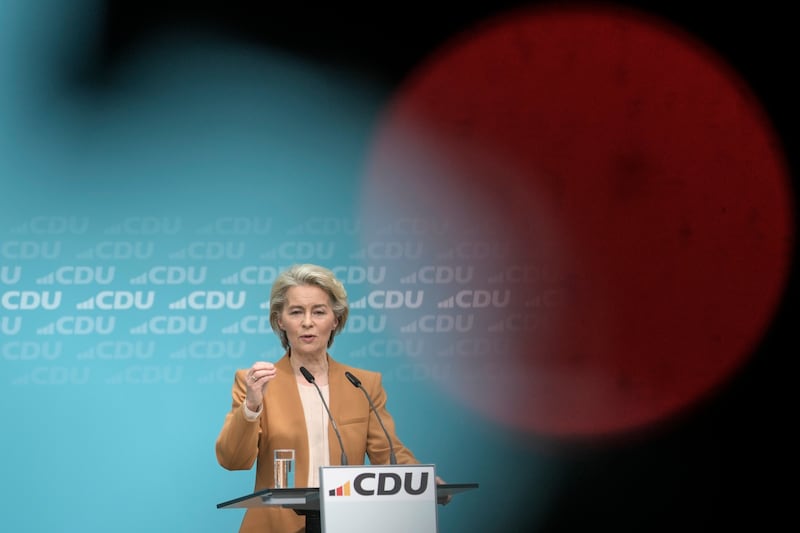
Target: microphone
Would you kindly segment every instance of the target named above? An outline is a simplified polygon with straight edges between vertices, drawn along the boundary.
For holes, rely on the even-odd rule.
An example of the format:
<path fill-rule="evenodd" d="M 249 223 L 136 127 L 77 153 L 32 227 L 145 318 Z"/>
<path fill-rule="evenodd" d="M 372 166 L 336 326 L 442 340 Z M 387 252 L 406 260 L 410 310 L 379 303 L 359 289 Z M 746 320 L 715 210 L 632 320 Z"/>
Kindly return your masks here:
<path fill-rule="evenodd" d="M 332 415 L 319 387 L 315 382 L 314 376 L 304 367 L 300 367 L 300 371 L 306 380 L 315 387 L 327 412 L 330 421 L 339 443 L 341 451 L 341 465 L 348 465 L 348 463 L 343 444 L 342 439 L 335 421 Z"/>
<path fill-rule="evenodd" d="M 381 419 L 370 396 L 363 387 L 361 381 L 347 370 L 345 374 L 347 378 L 354 386 L 362 391 L 369 402 L 371 410 L 375 413 L 377 419 L 387 439 L 390 450 L 390 465 L 396 465 L 397 461 L 395 455 L 392 440 Z"/>

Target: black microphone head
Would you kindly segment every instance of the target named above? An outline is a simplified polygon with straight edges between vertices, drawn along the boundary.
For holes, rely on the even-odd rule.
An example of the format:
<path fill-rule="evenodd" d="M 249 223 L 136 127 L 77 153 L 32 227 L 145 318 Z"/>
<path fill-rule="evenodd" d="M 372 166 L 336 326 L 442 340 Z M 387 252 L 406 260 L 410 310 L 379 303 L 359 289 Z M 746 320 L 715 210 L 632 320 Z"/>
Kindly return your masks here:
<path fill-rule="evenodd" d="M 353 374 L 346 370 L 345 375 L 350 382 L 357 388 L 361 386 L 361 384 L 360 380 L 353 375 Z"/>
<path fill-rule="evenodd" d="M 301 373 L 308 382 L 312 384 L 316 381 L 313 375 L 304 367 L 300 367 L 300 369 L 299 369 Z"/>

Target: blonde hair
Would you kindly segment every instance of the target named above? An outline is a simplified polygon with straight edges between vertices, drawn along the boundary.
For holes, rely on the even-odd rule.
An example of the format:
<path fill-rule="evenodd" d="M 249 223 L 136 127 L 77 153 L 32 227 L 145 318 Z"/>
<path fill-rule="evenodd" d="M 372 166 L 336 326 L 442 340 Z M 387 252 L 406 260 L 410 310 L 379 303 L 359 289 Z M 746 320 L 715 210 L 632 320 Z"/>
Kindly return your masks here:
<path fill-rule="evenodd" d="M 278 324 L 278 319 L 286 304 L 288 288 L 299 286 L 315 286 L 325 291 L 329 296 L 333 313 L 338 322 L 328 341 L 328 348 L 332 345 L 335 336 L 343 330 L 349 314 L 349 308 L 346 291 L 343 285 L 329 269 L 313 264 L 298 264 L 290 267 L 277 277 L 272 287 L 270 297 L 270 323 L 273 330 L 278 336 L 284 349 L 289 349 L 288 337 Z"/>

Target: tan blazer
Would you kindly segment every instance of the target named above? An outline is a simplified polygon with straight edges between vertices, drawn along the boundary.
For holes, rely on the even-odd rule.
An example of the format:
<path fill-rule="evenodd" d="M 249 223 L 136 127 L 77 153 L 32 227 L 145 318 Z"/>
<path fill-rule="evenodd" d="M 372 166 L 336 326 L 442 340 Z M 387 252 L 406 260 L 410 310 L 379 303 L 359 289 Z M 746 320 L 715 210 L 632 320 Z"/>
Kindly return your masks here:
<path fill-rule="evenodd" d="M 219 464 L 229 470 L 248 470 L 256 463 L 255 492 L 273 486 L 273 450 L 280 448 L 292 448 L 296 450 L 296 484 L 301 487 L 308 478 L 309 451 L 306 424 L 297 383 L 287 354 L 276 363 L 277 375 L 266 387 L 261 416 L 255 421 L 246 420 L 242 407 L 246 394 L 246 369 L 236 371 L 232 392 L 233 402 L 231 411 L 227 414 L 216 444 L 216 453 Z M 364 464 L 367 456 L 372 464 L 389 464 L 389 447 L 384 434 L 362 391 L 353 386 L 346 378 L 345 371 L 349 371 L 361 380 L 363 386 L 369 393 L 392 440 L 398 464 L 417 464 L 417 460 L 396 436 L 394 421 L 385 408 L 386 398 L 379 373 L 343 365 L 329 357 L 329 408 L 340 432 L 349 465 Z M 286 533 L 303 531 L 305 519 L 289 509 L 275 508 L 247 509 L 239 532 L 244 533 Z M 341 461 L 339 443 L 332 426 L 328 423 L 330 465 L 339 465 Z"/>

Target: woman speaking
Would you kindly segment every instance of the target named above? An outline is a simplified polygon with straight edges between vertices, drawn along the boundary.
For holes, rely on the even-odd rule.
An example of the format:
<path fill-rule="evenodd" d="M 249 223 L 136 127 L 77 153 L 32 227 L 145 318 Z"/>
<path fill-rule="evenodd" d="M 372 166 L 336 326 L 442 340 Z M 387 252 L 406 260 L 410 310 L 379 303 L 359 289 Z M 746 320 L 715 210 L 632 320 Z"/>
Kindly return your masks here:
<path fill-rule="evenodd" d="M 296 487 L 319 487 L 319 467 L 339 464 L 364 465 L 367 456 L 371 464 L 390 464 L 390 453 L 399 465 L 419 462 L 396 436 L 394 423 L 386 408 L 386 396 L 379 373 L 359 369 L 338 363 L 328 353 L 335 336 L 344 329 L 349 310 L 345 288 L 330 270 L 316 265 L 305 264 L 292 266 L 277 277 L 270 294 L 270 324 L 287 352 L 276 363 L 257 361 L 249 368 L 236 371 L 232 392 L 233 402 L 216 442 L 216 453 L 219 464 L 228 470 L 247 470 L 256 464 L 255 491 L 273 487 L 273 452 L 277 449 L 294 449 L 296 454 Z M 290 509 L 274 507 L 248 508 L 240 528 L 243 533 L 283 533 L 304 531 L 305 519 Z M 348 378 L 347 373 L 357 378 L 372 399 L 381 421 L 372 412 L 367 398 Z M 341 445 L 328 416 L 322 397 L 326 400 L 341 437 Z M 381 420 L 392 442 L 390 447 Z"/>

